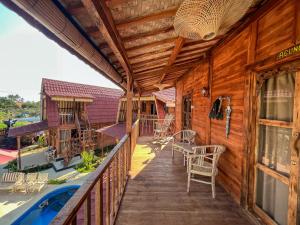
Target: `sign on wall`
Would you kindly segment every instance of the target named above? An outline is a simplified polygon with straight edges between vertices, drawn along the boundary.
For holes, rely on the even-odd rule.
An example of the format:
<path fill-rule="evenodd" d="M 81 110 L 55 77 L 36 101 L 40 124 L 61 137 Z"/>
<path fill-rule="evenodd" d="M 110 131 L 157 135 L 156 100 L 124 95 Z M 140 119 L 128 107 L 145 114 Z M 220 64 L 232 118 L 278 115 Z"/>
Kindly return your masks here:
<path fill-rule="evenodd" d="M 279 54 L 278 52 L 277 58 L 278 60 L 281 59 L 291 56 L 295 54 L 300 53 L 300 44 L 298 44 L 292 47 L 282 51 Z"/>

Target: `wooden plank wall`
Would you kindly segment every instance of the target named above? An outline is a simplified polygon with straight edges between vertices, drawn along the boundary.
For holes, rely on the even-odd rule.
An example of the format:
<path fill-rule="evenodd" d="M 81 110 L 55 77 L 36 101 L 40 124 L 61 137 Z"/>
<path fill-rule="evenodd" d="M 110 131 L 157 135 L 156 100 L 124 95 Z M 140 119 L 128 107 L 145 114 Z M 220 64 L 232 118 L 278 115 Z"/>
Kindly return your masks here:
<path fill-rule="evenodd" d="M 192 93 L 192 129 L 198 132 L 197 142 L 200 144 L 222 144 L 226 146 L 227 150 L 220 159 L 218 181 L 232 196 L 239 204 L 242 200 L 243 184 L 243 169 L 244 157 L 248 157 L 245 153 L 251 144 L 247 143 L 246 132 L 250 123 L 246 122 L 249 109 L 248 104 L 249 99 L 247 96 L 249 84 L 249 73 L 246 69 L 246 64 L 262 60 L 285 49 L 294 45 L 297 39 L 296 34 L 295 12 L 297 0 L 282 0 L 277 6 L 268 9 L 270 12 L 264 13 L 232 38 L 213 49 L 207 61 L 199 62 L 199 66 L 185 75 L 176 82 L 176 130 L 181 130 L 182 96 L 188 93 Z M 232 108 L 230 136 L 226 140 L 225 133 L 225 119 L 221 120 L 209 120 L 208 115 L 213 101 L 220 95 L 229 95 L 232 99 Z M 210 97 L 202 97 L 200 91 L 203 86 L 210 87 L 211 89 Z M 211 67 L 211 83 L 209 86 L 209 67 Z M 252 24 L 257 24 L 257 34 L 255 29 L 251 29 Z"/>

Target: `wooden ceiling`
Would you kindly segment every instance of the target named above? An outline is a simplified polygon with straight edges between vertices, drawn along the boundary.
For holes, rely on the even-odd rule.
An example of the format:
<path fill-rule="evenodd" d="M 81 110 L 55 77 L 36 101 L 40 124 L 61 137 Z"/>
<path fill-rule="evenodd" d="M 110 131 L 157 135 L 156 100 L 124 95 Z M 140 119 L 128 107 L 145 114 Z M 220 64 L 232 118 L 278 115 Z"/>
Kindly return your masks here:
<path fill-rule="evenodd" d="M 198 40 L 200 41 L 188 40 L 177 36 L 173 27 L 173 22 L 175 14 L 183 0 L 59 0 L 67 12 L 78 24 L 96 45 L 102 53 L 122 77 L 126 80 L 126 74 L 133 78 L 135 88 L 142 92 L 146 92 L 157 90 L 154 84 L 163 83 L 173 85 L 177 79 L 186 73 L 196 65 L 200 60 L 205 58 L 209 50 L 230 33 L 242 24 L 243 20 L 260 7 L 265 1 L 255 1 L 253 5 L 243 19 L 233 26 L 231 30 L 227 34 L 210 41 Z"/>

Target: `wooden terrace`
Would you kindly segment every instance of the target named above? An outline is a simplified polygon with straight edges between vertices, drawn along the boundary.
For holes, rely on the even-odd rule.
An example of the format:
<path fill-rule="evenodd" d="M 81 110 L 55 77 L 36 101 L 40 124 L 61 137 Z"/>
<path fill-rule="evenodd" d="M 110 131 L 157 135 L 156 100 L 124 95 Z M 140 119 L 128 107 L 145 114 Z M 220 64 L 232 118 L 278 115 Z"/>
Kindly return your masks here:
<path fill-rule="evenodd" d="M 4 4 L 61 46 L 77 56 L 112 81 L 126 92 L 126 116 L 124 104 L 124 115 L 126 123 L 126 133 L 105 160 L 81 187 L 53 220 L 51 225 L 99 224 L 113 225 L 114 223 L 127 225 L 146 224 L 249 224 L 240 207 L 258 223 L 270 225 L 293 225 L 300 224 L 300 121 L 300 0 L 228 0 L 224 1 L 210 0 L 25 0 L 4 0 Z M 218 161 L 217 196 L 214 201 L 209 194 L 210 186 L 191 183 L 192 190 L 189 195 L 185 192 L 187 175 L 178 155 L 172 163 L 168 147 L 163 149 L 145 145 L 138 139 L 141 120 L 141 98 L 166 87 L 176 87 L 175 110 L 175 131 L 193 130 L 196 145 L 223 145 L 226 149 Z M 135 95 L 139 99 L 137 120 L 133 123 L 133 102 Z"/>
<path fill-rule="evenodd" d="M 194 225 L 198 224 L 205 225 L 249 225 L 253 223 L 239 206 L 233 200 L 225 190 L 217 185 L 217 195 L 215 200 L 211 200 L 211 189 L 210 185 L 195 183 L 192 184 L 190 193 L 186 193 L 187 183 L 187 174 L 186 169 L 183 165 L 183 158 L 181 154 L 175 154 L 173 161 L 171 155 L 171 144 L 163 145 L 154 141 L 152 137 L 139 137 L 132 159 L 132 168 L 125 193 L 120 207 L 117 219 L 115 225 L 122 225 L 126 224 L 135 225 L 151 225 L 155 224 L 174 225 L 185 224 Z"/>

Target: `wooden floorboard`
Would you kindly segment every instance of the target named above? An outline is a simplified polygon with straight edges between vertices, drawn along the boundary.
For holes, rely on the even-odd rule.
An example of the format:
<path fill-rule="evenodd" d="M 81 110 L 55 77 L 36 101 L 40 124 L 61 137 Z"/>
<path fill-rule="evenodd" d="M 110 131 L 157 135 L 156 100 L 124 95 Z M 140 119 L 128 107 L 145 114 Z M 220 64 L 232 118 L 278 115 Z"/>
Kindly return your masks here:
<path fill-rule="evenodd" d="M 191 191 L 188 195 L 186 191 L 187 176 L 186 169 L 183 165 L 183 157 L 177 152 L 173 161 L 171 156 L 170 145 L 163 145 L 153 142 L 152 139 L 145 137 L 140 137 L 132 161 L 132 165 L 131 178 L 128 182 L 126 190 L 115 225 L 153 225 L 157 224 L 168 225 L 233 225 L 253 225 L 244 214 L 240 208 L 220 186 L 216 186 L 217 195 L 215 201 L 211 197 L 211 186 L 193 182 L 191 185 Z"/>

